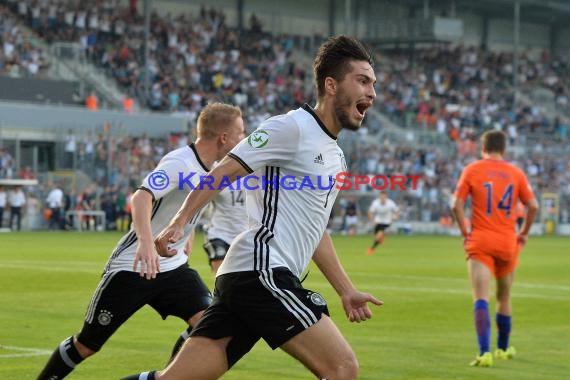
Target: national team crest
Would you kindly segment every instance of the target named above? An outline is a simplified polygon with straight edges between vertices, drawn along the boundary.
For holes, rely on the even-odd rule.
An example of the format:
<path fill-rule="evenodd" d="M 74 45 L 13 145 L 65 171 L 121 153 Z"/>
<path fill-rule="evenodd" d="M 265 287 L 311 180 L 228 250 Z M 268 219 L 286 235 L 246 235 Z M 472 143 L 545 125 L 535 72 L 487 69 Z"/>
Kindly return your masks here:
<path fill-rule="evenodd" d="M 109 325 L 111 321 L 113 316 L 109 311 L 105 310 L 101 310 L 100 314 L 98 315 L 97 319 L 99 323 L 100 324 L 104 326 Z"/>
<path fill-rule="evenodd" d="M 315 292 L 310 295 L 310 299 L 312 303 L 318 306 L 325 306 L 326 304 L 326 302 L 324 298 L 318 293 Z"/>
<path fill-rule="evenodd" d="M 247 140 L 249 144 L 250 145 L 254 148 L 263 148 L 268 143 L 269 139 L 269 135 L 266 131 L 262 130 L 256 130 L 249 136 Z"/>

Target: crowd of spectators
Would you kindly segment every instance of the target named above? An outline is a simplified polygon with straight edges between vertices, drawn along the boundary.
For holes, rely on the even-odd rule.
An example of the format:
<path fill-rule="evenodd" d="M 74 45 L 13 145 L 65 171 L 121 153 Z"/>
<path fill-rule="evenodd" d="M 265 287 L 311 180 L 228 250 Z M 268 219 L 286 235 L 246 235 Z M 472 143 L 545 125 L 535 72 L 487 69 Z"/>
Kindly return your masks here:
<path fill-rule="evenodd" d="M 49 65 L 49 61 L 44 51 L 38 45 L 38 39 L 33 35 L 26 34 L 20 26 L 20 22 L 11 14 L 6 6 L 0 0 L 0 75 L 5 75 L 16 78 L 25 77 L 43 77 Z"/>
<path fill-rule="evenodd" d="M 524 99 L 515 100 L 515 93 L 512 87 L 513 69 L 512 53 L 485 51 L 479 48 L 457 45 L 445 45 L 417 50 L 411 60 L 409 54 L 393 53 L 383 56 L 379 65 L 379 104 L 382 111 L 394 118 L 400 124 L 407 127 L 415 126 L 445 134 L 455 141 L 467 139 L 489 128 L 504 129 L 508 134 L 512 143 L 524 143 L 527 136 L 548 134 L 562 141 L 567 140 L 567 118 L 549 116 L 543 107 Z M 532 60 L 523 54 L 520 60 L 518 81 L 523 85 L 541 86 L 541 78 L 551 73 L 549 68 L 561 66 L 559 61 L 550 59 L 550 55 L 544 54 L 537 60 Z M 562 102 L 562 96 L 557 94 L 557 102 Z"/>
<path fill-rule="evenodd" d="M 364 149 L 352 166 L 351 172 L 367 174 L 371 177 L 378 174 L 382 174 L 386 176 L 403 175 L 421 175 L 421 179 L 417 181 L 417 187 L 413 189 L 411 180 L 407 181 L 405 190 L 395 189 L 389 192 L 391 198 L 398 201 L 403 209 L 403 218 L 407 217 L 411 220 L 438 221 L 443 216 L 449 216 L 449 201 L 461 172 L 465 166 L 478 158 L 478 152 L 462 155 L 455 154 L 451 155 L 435 146 L 424 148 L 408 145 L 392 145 L 387 141 L 383 146 L 371 145 Z M 570 208 L 570 164 L 565 156 L 558 156 L 545 153 L 537 149 L 529 154 L 518 156 L 508 152 L 507 159 L 525 171 L 534 190 L 539 196 L 543 193 L 553 192 L 561 195 L 561 219 L 568 223 L 568 212 Z M 372 191 L 372 187 L 368 186 L 361 191 Z"/>
<path fill-rule="evenodd" d="M 202 7 L 198 14 L 159 15 L 156 11 L 151 14 L 149 48 L 149 94 L 144 93 L 145 72 L 142 66 L 144 51 L 143 18 L 137 6 L 123 6 L 116 0 L 66 2 L 58 0 L 0 0 L 0 33 L 4 47 L 0 57 L 0 72 L 10 65 L 6 51 L 17 52 L 10 59 L 28 63 L 28 56 L 42 57 L 41 51 L 33 48 L 30 36 L 24 36 L 17 23 L 23 22 L 47 42 L 60 41 L 79 42 L 85 49 L 90 60 L 115 78 L 124 91 L 135 97 L 152 110 L 182 114 L 193 121 L 204 104 L 213 99 L 239 104 L 244 109 L 250 129 L 269 116 L 295 107 L 313 98 L 313 90 L 308 81 L 309 68 L 293 61 L 294 44 L 291 36 L 276 36 L 263 32 L 262 22 L 254 16 L 249 27 L 239 31 L 226 25 L 224 12 Z M 350 171 L 355 174 L 423 175 L 416 189 L 392 192 L 391 197 L 400 202 L 404 217 L 417 220 L 434 221 L 449 213 L 447 203 L 462 168 L 478 156 L 476 138 L 484 129 L 495 128 L 506 130 L 512 146 L 525 146 L 524 153 L 511 156 L 511 160 L 526 171 L 537 192 L 555 191 L 570 199 L 570 168 L 563 156 L 552 152 L 563 148 L 567 137 L 568 122 L 563 112 L 553 115 L 540 106 L 520 99 L 514 104 L 512 54 L 495 52 L 459 45 L 442 45 L 416 51 L 412 59 L 408 53 L 384 52 L 377 57 L 377 108 L 405 128 L 418 128 L 447 136 L 456 146 L 450 153 L 435 146 L 414 146 L 396 141 L 375 141 L 380 125 L 369 122 L 358 137 L 358 144 L 345 148 Z M 61 165 L 91 173 L 102 199 L 106 185 L 117 191 L 136 187 L 142 177 L 150 171 L 165 152 L 188 143 L 188 138 L 181 135 L 156 140 L 145 136 L 70 135 L 65 140 L 65 158 Z M 568 106 L 568 67 L 566 63 L 545 53 L 533 60 L 523 53 L 519 62 L 519 80 L 522 86 L 544 87 L 553 91 L 557 107 L 562 110 Z M 7 151 L 0 156 L 0 177 L 14 177 L 15 169 Z M 8 8 L 19 17 L 18 21 L 8 15 Z M 525 149 L 531 137 L 533 149 Z"/>
<path fill-rule="evenodd" d="M 241 106 L 250 123 L 256 123 L 270 115 L 298 106 L 312 96 L 312 86 L 306 86 L 307 69 L 298 65 L 291 57 L 294 42 L 289 36 L 274 36 L 263 31 L 261 21 L 253 14 L 248 27 L 241 30 L 227 26 L 223 12 L 202 7 L 198 14 L 160 15 L 154 11 L 150 18 L 148 92 L 145 92 L 144 47 L 144 18 L 137 6 L 124 6 L 117 0 L 65 2 L 60 0 L 22 0 L 12 3 L 12 11 L 41 37 L 48 42 L 59 41 L 80 43 L 91 62 L 107 71 L 127 94 L 137 98 L 140 103 L 153 110 L 184 114 L 193 120 L 201 108 L 213 99 L 229 102 Z"/>

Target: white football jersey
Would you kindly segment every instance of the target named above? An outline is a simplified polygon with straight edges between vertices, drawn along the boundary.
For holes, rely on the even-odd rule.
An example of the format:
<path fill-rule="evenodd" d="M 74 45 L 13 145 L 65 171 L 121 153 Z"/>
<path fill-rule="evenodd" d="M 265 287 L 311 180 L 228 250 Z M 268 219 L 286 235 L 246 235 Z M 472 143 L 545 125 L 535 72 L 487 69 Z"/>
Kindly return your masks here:
<path fill-rule="evenodd" d="M 369 211 L 373 216 L 375 224 L 391 224 L 394 216 L 394 214 L 398 212 L 398 208 L 396 204 L 390 199 L 386 199 L 386 203 L 382 204 L 379 199 L 375 199 L 370 206 Z"/>
<path fill-rule="evenodd" d="M 233 190 L 228 187 L 219 193 L 215 200 L 211 202 L 212 210 L 209 226 L 206 235 L 206 240 L 217 239 L 221 239 L 229 245 L 237 235 L 247 229 L 248 225 L 248 220 L 246 208 L 246 195 L 244 189 L 237 189 L 234 183 Z"/>
<path fill-rule="evenodd" d="M 205 175 L 209 170 L 200 159 L 193 144 L 189 145 L 175 150 L 165 155 L 154 170 L 144 179 L 140 189 L 148 191 L 153 195 L 154 201 L 151 217 L 151 225 L 153 237 L 157 236 L 170 222 L 181 206 L 189 192 L 192 190 L 192 186 L 197 187 L 201 176 Z M 122 270 L 133 271 L 133 266 L 137 244 L 137 237 L 133 228 L 137 226 L 131 226 L 130 231 L 121 238 L 108 261 L 105 271 L 117 271 Z M 160 268 L 161 272 L 172 270 L 187 262 L 188 257 L 184 252 L 184 245 L 199 220 L 202 211 L 201 209 L 184 228 L 184 237 L 171 246 L 179 252 L 171 257 L 160 257 Z"/>
<path fill-rule="evenodd" d="M 285 267 L 298 277 L 304 272 L 326 228 L 330 213 L 339 190 L 334 182 L 338 173 L 346 170 L 343 152 L 337 144 L 336 137 L 330 134 L 311 108 L 306 104 L 301 108 L 266 120 L 247 138 L 242 141 L 228 154 L 239 162 L 251 173 L 248 179 L 242 178 L 241 187 L 246 189 L 247 199 L 246 205 L 249 218 L 249 228 L 237 236 L 216 275 L 244 271 L 265 271 L 271 268 Z"/>

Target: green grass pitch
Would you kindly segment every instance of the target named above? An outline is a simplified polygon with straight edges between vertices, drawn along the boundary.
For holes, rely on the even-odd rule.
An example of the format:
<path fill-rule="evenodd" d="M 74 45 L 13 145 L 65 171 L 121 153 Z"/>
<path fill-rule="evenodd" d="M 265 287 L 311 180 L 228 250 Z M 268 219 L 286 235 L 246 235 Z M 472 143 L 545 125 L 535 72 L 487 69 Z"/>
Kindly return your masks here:
<path fill-rule="evenodd" d="M 332 316 L 358 355 L 361 367 L 359 379 L 542 379 L 565 379 L 570 377 L 570 239 L 559 237 L 532 237 L 522 254 L 513 291 L 514 318 L 511 342 L 518 350 L 516 360 L 496 363 L 493 368 L 470 368 L 467 363 L 476 355 L 477 348 L 472 319 L 472 304 L 460 238 L 433 236 L 403 236 L 389 235 L 384 245 L 371 257 L 364 255 L 371 236 L 335 236 L 334 240 L 343 264 L 359 289 L 373 293 L 385 302 L 384 306 L 374 309 L 374 319 L 361 324 L 351 324 L 345 318 L 337 296 L 316 268 L 312 267 L 304 285 L 323 294 L 328 302 Z M 120 235 L 116 233 L 0 233 L 0 379 L 34 379 L 52 351 L 59 342 L 80 329 L 86 308 L 106 260 Z M 122 327 L 98 354 L 82 363 L 68 378 L 73 379 L 114 379 L 144 370 L 163 368 L 175 339 L 184 328 L 183 322 L 173 318 L 163 321 L 151 308 L 144 308 Z M 311 379 L 310 373 L 297 362 L 278 350 L 274 352 L 261 342 L 223 378 L 226 379 Z M 199 236 L 196 240 L 191 262 L 210 286 L 213 282 Z M 492 343 L 496 342 L 496 330 L 493 325 Z"/>

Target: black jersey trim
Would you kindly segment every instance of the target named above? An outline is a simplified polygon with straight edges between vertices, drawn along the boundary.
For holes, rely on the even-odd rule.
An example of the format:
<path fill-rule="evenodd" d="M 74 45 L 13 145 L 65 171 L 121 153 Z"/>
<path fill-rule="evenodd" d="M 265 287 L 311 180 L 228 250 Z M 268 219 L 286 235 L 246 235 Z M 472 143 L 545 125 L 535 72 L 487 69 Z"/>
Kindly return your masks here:
<path fill-rule="evenodd" d="M 252 173 L 254 172 L 241 158 L 231 152 L 226 155 L 234 159 L 243 166 L 246 171 L 251 174 Z"/>
<path fill-rule="evenodd" d="M 152 200 L 153 202 L 156 201 L 155 195 L 154 194 L 151 190 L 147 188 L 147 187 L 141 186 L 136 189 L 138 190 L 142 190 L 147 192 L 152 196 Z"/>
<path fill-rule="evenodd" d="M 330 132 L 323 123 L 315 112 L 313 108 L 309 105 L 306 102 L 302 107 L 304 110 L 311 114 L 316 121 L 317 123 L 324 132 L 332 139 L 336 141 L 337 137 L 330 133 Z"/>
<path fill-rule="evenodd" d="M 203 162 L 200 157 L 197 151 L 194 143 L 192 143 L 188 145 L 193 151 L 195 155 L 198 162 L 206 172 L 209 172 L 210 170 Z"/>
<path fill-rule="evenodd" d="M 265 170 L 265 174 L 268 179 L 264 192 L 263 209 L 263 213 L 261 225 L 254 237 L 254 269 L 257 270 L 269 269 L 269 253 L 270 255 L 269 244 L 270 240 L 274 237 L 273 230 L 276 221 L 279 181 L 279 167 L 267 166 Z"/>

